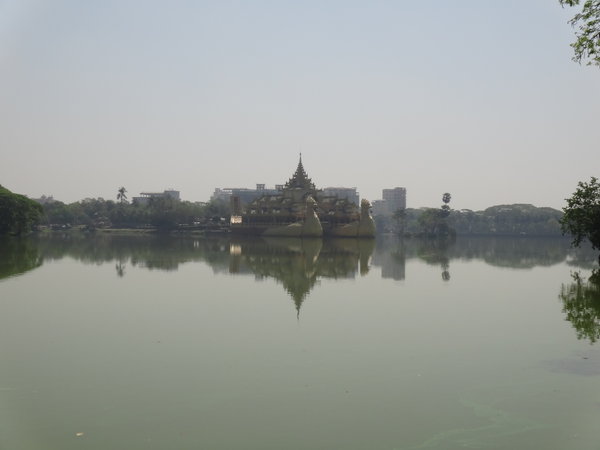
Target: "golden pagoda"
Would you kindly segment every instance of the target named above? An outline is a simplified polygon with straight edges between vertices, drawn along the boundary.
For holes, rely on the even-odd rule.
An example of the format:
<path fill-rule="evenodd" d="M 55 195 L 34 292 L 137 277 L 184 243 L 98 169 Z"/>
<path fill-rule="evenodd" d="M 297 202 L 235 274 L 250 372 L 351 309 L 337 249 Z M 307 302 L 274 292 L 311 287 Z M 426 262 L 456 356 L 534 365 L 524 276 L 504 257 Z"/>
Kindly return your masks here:
<path fill-rule="evenodd" d="M 369 201 L 362 199 L 360 207 L 347 199 L 329 195 L 325 195 L 323 191 L 316 188 L 304 169 L 301 154 L 296 170 L 278 193 L 264 195 L 243 206 L 236 196 L 231 197 L 232 214 L 231 219 L 231 231 L 237 234 L 295 237 L 318 237 L 325 236 L 348 237 L 375 237 L 375 225 L 370 213 Z"/>

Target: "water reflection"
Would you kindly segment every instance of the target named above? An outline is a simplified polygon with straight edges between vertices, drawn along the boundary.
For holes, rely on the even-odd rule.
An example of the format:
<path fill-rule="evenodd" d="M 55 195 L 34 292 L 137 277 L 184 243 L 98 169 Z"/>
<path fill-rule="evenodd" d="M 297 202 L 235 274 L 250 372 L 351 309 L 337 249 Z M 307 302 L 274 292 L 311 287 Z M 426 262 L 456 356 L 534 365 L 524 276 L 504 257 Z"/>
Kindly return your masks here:
<path fill-rule="evenodd" d="M 115 268 L 119 277 L 123 277 L 125 274 L 126 263 L 122 260 L 120 260 L 116 263 Z"/>
<path fill-rule="evenodd" d="M 0 241 L 0 279 L 21 274 L 40 266 L 44 262 L 69 257 L 87 264 L 113 263 L 117 277 L 127 277 L 129 268 L 143 268 L 148 270 L 177 271 L 180 264 L 191 262 L 205 262 L 215 272 L 235 275 L 250 274 L 260 278 L 270 278 L 276 280 L 292 298 L 298 311 L 309 293 L 321 278 L 352 278 L 369 273 L 370 267 L 380 267 L 381 278 L 403 280 L 407 277 L 406 262 L 411 259 L 417 259 L 429 265 L 439 266 L 441 279 L 448 283 L 451 279 L 451 261 L 478 259 L 494 266 L 525 269 L 562 263 L 585 269 L 592 267 L 597 255 L 592 249 L 571 249 L 568 239 L 503 238 L 460 238 L 455 241 L 417 240 L 402 240 L 389 236 L 378 237 L 376 241 L 347 239 L 330 240 L 294 239 L 232 239 L 227 236 L 201 239 L 188 237 L 86 235 L 66 234 L 34 237 L 26 239 L 7 239 Z M 568 317 L 583 338 L 598 339 L 597 291 L 579 282 L 563 287 L 561 294 Z"/>
<path fill-rule="evenodd" d="M 562 286 L 559 297 L 563 304 L 563 311 L 566 315 L 566 320 L 568 320 L 576 331 L 578 339 L 584 339 L 594 343 L 600 338 L 600 285 L 583 280 L 578 274 L 574 274 L 574 282 Z"/>
<path fill-rule="evenodd" d="M 450 249 L 454 247 L 456 243 L 456 239 L 430 239 L 426 240 L 420 240 L 417 252 L 419 257 L 427 263 L 434 265 L 440 265 L 442 271 L 441 274 L 442 281 L 450 281 L 450 271 L 449 273 L 450 262 L 449 253 Z"/>
<path fill-rule="evenodd" d="M 597 254 L 590 248 L 571 249 L 569 239 L 557 238 L 507 237 L 460 237 L 455 240 L 413 239 L 403 241 L 391 236 L 378 236 L 377 241 L 375 259 L 379 260 L 379 256 L 384 258 L 387 251 L 395 252 L 405 259 L 419 258 L 428 264 L 443 266 L 456 259 L 465 260 L 482 260 L 492 266 L 523 269 L 532 268 L 538 266 L 549 266 L 564 262 L 579 268 L 591 268 L 597 259 Z"/>
<path fill-rule="evenodd" d="M 590 249 L 571 249 L 567 239 L 506 238 L 471 238 L 452 241 L 422 240 L 405 240 L 383 236 L 374 241 L 346 239 L 332 240 L 255 239 L 233 240 L 227 237 L 199 239 L 184 237 L 136 236 L 112 236 L 108 235 L 84 236 L 67 234 L 46 236 L 24 239 L 7 239 L 0 241 L 0 278 L 19 274 L 40 266 L 44 261 L 71 257 L 84 263 L 99 264 L 109 262 L 114 263 L 118 276 L 125 276 L 127 265 L 154 270 L 175 271 L 181 264 L 194 261 L 205 261 L 217 272 L 240 273 L 236 266 L 243 262 L 249 264 L 248 269 L 260 275 L 264 270 L 269 270 L 270 256 L 278 258 L 296 258 L 300 255 L 307 259 L 306 268 L 316 267 L 320 276 L 334 277 L 347 277 L 357 272 L 367 274 L 371 256 L 373 265 L 382 268 L 382 277 L 402 281 L 406 276 L 406 261 L 415 258 L 431 265 L 439 265 L 444 280 L 450 280 L 450 261 L 478 259 L 494 266 L 526 269 L 538 266 L 548 266 L 564 262 L 575 267 L 586 269 L 593 267 L 597 255 Z"/>
<path fill-rule="evenodd" d="M 354 278 L 357 272 L 364 276 L 369 270 L 369 263 L 374 247 L 374 240 L 340 239 L 336 240 L 276 238 L 278 239 L 251 239 L 231 242 L 229 272 L 233 274 L 244 273 L 251 273 L 260 278 L 273 278 L 279 282 L 293 299 L 298 315 L 304 300 L 320 278 Z"/>
<path fill-rule="evenodd" d="M 37 243 L 29 239 L 11 238 L 13 239 L 0 239 L 0 279 L 18 275 L 29 271 L 41 266 L 43 262 Z"/>
<path fill-rule="evenodd" d="M 392 239 L 388 237 L 376 239 L 376 246 L 372 262 L 374 266 L 381 267 L 381 277 L 385 279 L 391 279 L 399 281 L 404 280 L 406 275 L 406 257 L 407 253 L 406 246 L 407 241 L 396 239 Z"/>

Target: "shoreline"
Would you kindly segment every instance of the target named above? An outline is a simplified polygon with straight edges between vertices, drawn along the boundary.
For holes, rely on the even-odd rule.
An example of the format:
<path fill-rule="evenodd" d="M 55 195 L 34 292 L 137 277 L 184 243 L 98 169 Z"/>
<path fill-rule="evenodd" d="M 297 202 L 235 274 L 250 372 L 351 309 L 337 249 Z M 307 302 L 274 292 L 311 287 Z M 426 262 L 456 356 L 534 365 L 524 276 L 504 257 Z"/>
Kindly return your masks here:
<path fill-rule="evenodd" d="M 231 234 L 231 230 L 227 228 L 162 229 L 156 228 L 98 228 L 89 230 L 79 226 L 70 228 L 52 229 L 47 227 L 34 231 L 29 235 L 46 235 L 62 233 L 88 235 L 100 234 L 116 236 L 121 235 L 166 235 L 175 236 L 179 235 L 188 236 L 222 236 Z M 517 238 L 541 238 L 568 239 L 568 237 L 561 234 L 507 234 L 503 233 L 493 234 L 476 233 L 472 234 L 456 234 L 455 238 L 473 237 L 478 238 L 504 237 Z M 449 240 L 449 238 L 430 236 L 423 236 L 407 234 L 402 236 L 394 233 L 385 232 L 383 233 L 376 233 L 375 237 L 383 237 L 396 236 L 400 238 L 413 240 Z"/>

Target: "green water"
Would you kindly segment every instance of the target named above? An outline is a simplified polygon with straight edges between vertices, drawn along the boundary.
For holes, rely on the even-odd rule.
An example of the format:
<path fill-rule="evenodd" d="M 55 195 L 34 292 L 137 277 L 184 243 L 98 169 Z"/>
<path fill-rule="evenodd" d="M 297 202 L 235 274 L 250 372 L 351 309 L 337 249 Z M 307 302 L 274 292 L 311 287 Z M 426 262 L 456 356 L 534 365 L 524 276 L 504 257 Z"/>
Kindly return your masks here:
<path fill-rule="evenodd" d="M 600 332 L 600 300 L 596 291 L 575 284 L 571 272 L 590 273 L 596 254 L 569 249 L 568 241 L 541 239 L 462 239 L 450 244 L 380 238 L 376 241 L 248 240 L 136 237 L 106 237 L 84 238 L 55 236 L 37 239 L 0 241 L 0 450 L 143 449 L 600 449 L 600 350 L 595 341 Z"/>

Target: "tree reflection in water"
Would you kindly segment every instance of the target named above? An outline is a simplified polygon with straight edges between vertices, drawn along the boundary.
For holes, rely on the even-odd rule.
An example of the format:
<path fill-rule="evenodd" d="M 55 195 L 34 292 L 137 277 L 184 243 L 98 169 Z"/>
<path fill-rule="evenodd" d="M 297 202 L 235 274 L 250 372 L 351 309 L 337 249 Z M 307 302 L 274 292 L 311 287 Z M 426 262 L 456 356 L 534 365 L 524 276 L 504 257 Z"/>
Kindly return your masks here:
<path fill-rule="evenodd" d="M 124 260 L 119 259 L 115 266 L 116 271 L 118 276 L 121 277 L 123 277 L 125 273 L 126 264 L 122 261 Z"/>
<path fill-rule="evenodd" d="M 418 256 L 428 264 L 436 265 L 439 264 L 442 270 L 441 275 L 443 281 L 450 281 L 450 274 L 449 270 L 450 264 L 449 251 L 455 244 L 457 240 L 453 237 L 446 237 L 448 238 L 434 239 L 419 239 L 417 242 L 419 243 L 417 252 Z"/>
<path fill-rule="evenodd" d="M 32 239 L 17 237 L 19 238 L 10 237 L 12 238 L 0 238 L 0 279 L 7 278 L 13 276 L 19 275 L 39 267 L 43 264 L 43 259 L 38 245 Z"/>
<path fill-rule="evenodd" d="M 566 319 L 570 322 L 576 331 L 578 339 L 586 339 L 593 343 L 600 339 L 600 285 L 589 281 L 584 281 L 577 272 L 573 277 L 575 282 L 562 285 L 559 297 L 563 303 L 563 311 L 566 315 Z"/>
<path fill-rule="evenodd" d="M 338 239 L 233 239 L 228 236 L 204 238 L 185 236 L 114 236 L 106 234 L 91 235 L 62 233 L 0 240 L 0 279 L 21 274 L 41 266 L 45 261 L 58 260 L 68 256 L 85 264 L 109 263 L 115 267 L 117 277 L 124 277 L 133 269 L 176 271 L 181 263 L 203 262 L 209 265 L 214 273 L 245 274 L 277 280 L 292 298 L 297 311 L 320 279 L 345 279 L 368 274 L 373 266 L 380 269 L 381 277 L 401 281 L 405 279 L 407 261 L 415 258 L 440 267 L 442 280 L 449 281 L 451 260 L 482 260 L 489 265 L 522 269 L 564 263 L 587 271 L 595 267 L 596 252 L 589 248 L 571 249 L 568 239 L 519 238 L 457 238 L 456 242 L 413 239 L 402 240 L 392 236 L 378 236 L 376 240 Z M 578 331 L 580 338 L 596 342 L 600 337 L 599 332 L 600 302 L 597 286 L 576 278 L 574 282 L 563 286 L 560 295 L 568 319 Z"/>

